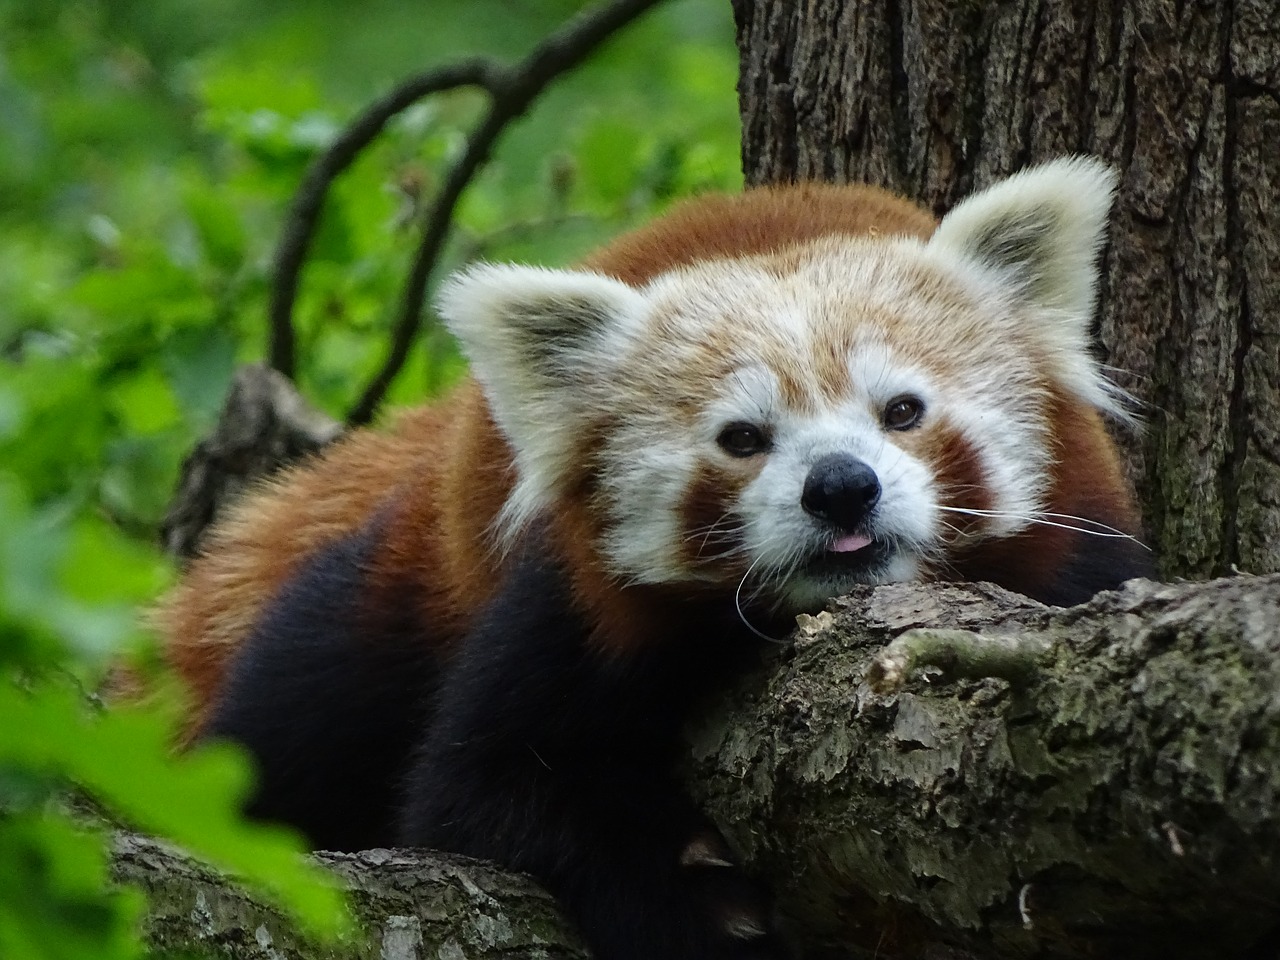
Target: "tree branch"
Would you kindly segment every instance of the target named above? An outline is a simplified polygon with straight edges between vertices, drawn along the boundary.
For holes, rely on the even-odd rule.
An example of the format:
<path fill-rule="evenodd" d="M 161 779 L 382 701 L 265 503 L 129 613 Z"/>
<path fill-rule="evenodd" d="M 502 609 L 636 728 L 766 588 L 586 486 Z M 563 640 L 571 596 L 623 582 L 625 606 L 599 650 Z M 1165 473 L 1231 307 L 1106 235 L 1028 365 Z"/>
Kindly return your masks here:
<path fill-rule="evenodd" d="M 613 3 L 581 15 L 542 43 L 520 66 L 509 70 L 491 69 L 486 84 L 492 98 L 489 110 L 469 139 L 465 151 L 449 171 L 425 220 L 423 235 L 402 295 L 390 349 L 384 362 L 346 418 L 349 425 L 363 425 L 370 420 L 402 366 L 420 329 L 426 289 L 449 231 L 454 207 L 467 185 L 488 158 L 495 142 L 511 122 L 520 117 L 549 83 L 587 58 L 606 38 L 663 0 L 617 0 Z"/>
<path fill-rule="evenodd" d="M 985 957 L 1274 957 L 1280 942 L 1280 594 L 1280 575 L 1175 585 L 1135 582 L 1075 609 L 1048 608 L 988 585 L 901 584 L 859 589 L 797 635 L 795 651 L 765 674 L 748 680 L 696 737 L 691 780 L 708 810 L 779 894 L 780 906 L 813 956 L 923 956 L 929 943 Z"/>
<path fill-rule="evenodd" d="M 493 65 L 486 60 L 471 60 L 423 73 L 409 79 L 364 110 L 310 166 L 292 202 L 276 252 L 271 302 L 269 310 L 270 328 L 269 367 L 292 379 L 295 373 L 295 334 L 292 317 L 301 270 L 331 184 L 381 132 L 392 118 L 425 96 L 464 86 L 488 86 L 494 71 Z"/>
<path fill-rule="evenodd" d="M 301 272 L 331 185 L 396 116 L 425 96 L 465 86 L 480 87 L 490 95 L 489 111 L 468 140 L 464 153 L 451 167 L 423 224 L 423 235 L 404 289 L 389 354 L 347 418 L 352 425 L 368 422 L 403 364 L 419 329 L 426 286 L 447 237 L 454 208 L 464 189 L 489 157 L 492 147 L 508 124 L 519 117 L 551 82 L 586 59 L 603 41 L 662 0 L 617 0 L 578 16 L 539 45 L 520 65 L 511 69 L 489 59 L 473 59 L 420 74 L 404 82 L 364 110 L 310 166 L 292 202 L 275 255 L 269 319 L 270 335 L 268 366 L 292 379 L 296 371 L 296 343 L 293 315 Z"/>
<path fill-rule="evenodd" d="M 252 365 L 238 368 L 214 432 L 196 446 L 183 463 L 177 488 L 171 499 L 161 526 L 161 542 L 166 552 L 183 564 L 194 556 L 205 533 L 214 520 L 252 484 L 282 467 L 324 447 L 341 433 L 341 425 L 306 404 L 290 380 L 266 366 Z"/>
<path fill-rule="evenodd" d="M 231 955 L 241 960 L 364 960 L 375 956 L 390 960 L 415 960 L 420 957 L 467 958 L 471 959 L 525 957 L 547 960 L 588 960 L 571 928 L 562 919 L 553 899 L 531 880 L 467 858 L 421 851 L 371 850 L 356 854 L 316 853 L 312 858 L 333 872 L 346 892 L 358 925 L 352 936 L 337 943 L 317 944 L 286 915 L 224 877 L 166 845 L 138 835 L 119 832 L 113 841 L 113 878 L 143 891 L 149 901 L 144 934 L 154 953 L 221 960 Z"/>

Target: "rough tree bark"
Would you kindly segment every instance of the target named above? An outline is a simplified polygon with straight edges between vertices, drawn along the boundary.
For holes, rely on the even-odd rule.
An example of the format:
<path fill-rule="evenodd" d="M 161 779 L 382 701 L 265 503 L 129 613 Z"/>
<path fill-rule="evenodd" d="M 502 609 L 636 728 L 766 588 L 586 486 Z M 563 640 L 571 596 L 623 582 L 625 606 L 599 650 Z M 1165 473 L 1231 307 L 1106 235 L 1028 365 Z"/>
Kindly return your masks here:
<path fill-rule="evenodd" d="M 1142 401 L 1147 428 L 1126 442 L 1151 537 L 1167 574 L 1199 577 L 1280 570 L 1280 155 L 1280 6 L 1273 0 L 1003 0 L 994 4 L 943 0 L 734 0 L 740 49 L 744 166 L 749 183 L 810 178 L 874 182 L 904 192 L 942 211 L 969 192 L 1034 161 L 1079 151 L 1097 155 L 1117 166 L 1121 183 L 1104 269 L 1100 333 L 1109 363 L 1126 372 L 1120 381 Z"/>
<path fill-rule="evenodd" d="M 694 741 L 694 777 L 704 801 L 752 863 L 773 881 L 809 957 L 935 956 L 943 946 L 977 957 L 1273 957 L 1280 948 L 1280 768 L 1280 576 L 1175 586 L 1136 582 L 1076 609 L 1050 610 L 990 586 L 905 584 L 861 589 L 798 633 L 795 654 L 763 683 L 748 682 Z"/>
<path fill-rule="evenodd" d="M 250 365 L 237 370 L 214 433 L 200 442 L 183 463 L 177 489 L 162 524 L 160 539 L 166 552 L 183 564 L 196 554 L 203 533 L 211 523 L 255 481 L 323 447 L 342 433 L 341 425 L 308 405 L 288 378 L 266 366 Z"/>
<path fill-rule="evenodd" d="M 198 960 L 229 957 L 235 960 L 420 960 L 468 960 L 517 957 L 532 960 L 587 960 L 587 954 L 572 931 L 565 925 L 551 896 L 528 879 L 467 858 L 413 851 L 371 850 L 356 854 L 320 853 L 313 857 L 335 874 L 336 881 L 349 893 L 348 900 L 355 923 L 351 934 L 338 942 L 317 942 L 287 916 L 224 877 L 167 846 L 139 835 L 120 834 L 113 845 L 113 875 L 117 881 L 141 889 L 147 897 L 146 935 L 151 946 L 162 955 Z"/>

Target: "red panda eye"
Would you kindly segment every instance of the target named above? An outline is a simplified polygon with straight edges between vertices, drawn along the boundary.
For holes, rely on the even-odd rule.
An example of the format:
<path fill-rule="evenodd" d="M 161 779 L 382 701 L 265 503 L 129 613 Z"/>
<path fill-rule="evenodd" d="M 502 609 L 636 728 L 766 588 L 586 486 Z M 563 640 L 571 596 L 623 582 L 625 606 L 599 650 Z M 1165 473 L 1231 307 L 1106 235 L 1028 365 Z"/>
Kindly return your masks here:
<path fill-rule="evenodd" d="M 765 433 L 760 427 L 747 423 L 738 422 L 727 425 L 717 437 L 717 442 L 721 448 L 732 455 L 740 457 L 748 457 L 768 450 L 769 442 Z"/>
<path fill-rule="evenodd" d="M 900 431 L 907 430 L 919 426 L 924 412 L 924 404 L 920 399 L 909 395 L 905 395 L 894 398 L 886 405 L 883 415 L 883 424 L 888 429 Z"/>

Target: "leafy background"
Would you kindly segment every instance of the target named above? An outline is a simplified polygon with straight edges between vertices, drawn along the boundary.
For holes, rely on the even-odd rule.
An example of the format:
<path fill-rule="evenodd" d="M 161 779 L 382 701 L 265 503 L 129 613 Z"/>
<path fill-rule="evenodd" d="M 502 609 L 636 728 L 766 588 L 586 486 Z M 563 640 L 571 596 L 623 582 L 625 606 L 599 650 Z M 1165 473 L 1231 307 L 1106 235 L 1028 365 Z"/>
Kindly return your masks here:
<path fill-rule="evenodd" d="M 153 662 L 138 613 L 174 576 L 154 537 L 182 457 L 213 423 L 235 364 L 262 359 L 271 252 L 283 211 L 307 164 L 361 106 L 410 73 L 473 53 L 515 59 L 585 4 L 574 0 L 341 0 L 0 0 L 0 957 L 140 957 L 140 897 L 108 885 L 104 837 L 71 812 L 90 801 L 109 819 L 167 836 L 265 886 L 320 933 L 341 935 L 342 909 L 296 855 L 298 840 L 280 829 L 242 823 L 234 813 L 252 774 L 229 748 L 204 749 L 171 759 L 175 696 L 105 710 L 95 693 L 112 661 Z M 561 265 L 681 195 L 740 184 L 732 23 L 724 0 L 672 0 L 632 26 L 554 88 L 501 141 L 492 162 L 463 198 L 444 268 L 477 257 Z M 300 385 L 310 400 L 340 417 L 379 361 L 423 206 L 482 105 L 480 94 L 458 91 L 407 111 L 341 180 L 329 201 L 297 303 Z M 443 389 L 462 369 L 448 337 L 431 325 L 391 392 L 392 405 L 416 402 Z"/>

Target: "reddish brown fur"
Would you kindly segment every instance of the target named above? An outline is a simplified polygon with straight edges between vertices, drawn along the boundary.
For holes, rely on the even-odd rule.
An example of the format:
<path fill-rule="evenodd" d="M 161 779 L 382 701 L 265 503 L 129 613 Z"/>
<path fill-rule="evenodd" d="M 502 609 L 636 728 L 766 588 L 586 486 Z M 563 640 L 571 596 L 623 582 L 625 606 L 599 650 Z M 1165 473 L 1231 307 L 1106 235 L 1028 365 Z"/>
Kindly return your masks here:
<path fill-rule="evenodd" d="M 221 685 L 230 656 L 245 637 L 265 605 L 305 557 L 364 526 L 376 510 L 389 511 L 387 538 L 371 577 L 370 592 L 412 598 L 446 644 L 464 633 L 470 612 L 491 592 L 497 578 L 490 530 L 512 484 L 512 456 L 475 381 L 467 380 L 439 404 L 403 414 L 388 433 L 356 431 L 317 457 L 260 487 L 210 534 L 206 548 L 156 614 L 156 623 L 166 636 L 169 658 L 195 694 L 198 723 Z M 911 203 L 870 187 L 802 185 L 694 200 L 593 254 L 584 265 L 635 285 L 686 261 L 779 251 L 790 244 L 831 233 L 929 236 L 936 220 Z M 620 652 L 654 635 L 654 619 L 673 607 L 667 586 L 619 591 L 594 548 L 597 532 L 590 507 L 594 482 L 589 459 L 555 516 L 551 534 L 570 571 L 577 600 L 596 623 L 601 644 Z M 1087 501 L 1101 501 L 1114 524 L 1130 530 L 1132 521 L 1114 455 L 1095 413 L 1061 399 L 1060 465 L 1050 509 L 1073 513 Z M 1009 583 L 1034 582 L 1050 570 L 1066 544 L 1053 530 L 1035 530 L 970 558 L 968 569 Z M 1089 479 L 1086 491 L 1071 483 L 1068 475 Z M 964 476 L 963 455 L 956 453 L 957 480 Z"/>
<path fill-rule="evenodd" d="M 759 459 L 752 458 L 741 461 L 742 468 L 734 472 L 704 464 L 689 484 L 682 510 L 682 529 L 688 532 L 687 538 L 682 544 L 685 562 L 695 570 L 712 560 L 729 555 L 742 545 L 738 522 L 729 512 L 731 504 L 739 491 L 759 469 Z M 721 563 L 721 568 L 732 572 L 733 568 Z M 737 575 L 746 570 L 743 564 Z"/>
<path fill-rule="evenodd" d="M 583 265 L 636 285 L 678 264 L 779 251 L 792 244 L 832 234 L 928 237 L 936 227 L 936 220 L 919 207 L 902 198 L 873 187 L 806 183 L 790 187 L 764 187 L 735 196 L 712 195 L 679 205 L 654 222 L 620 238 L 588 257 Z"/>
<path fill-rule="evenodd" d="M 1053 462 L 1045 512 L 1090 518 L 1131 535 L 1138 534 L 1140 525 L 1117 453 L 1098 412 L 1078 400 L 1055 392 L 1049 400 L 1048 418 L 1053 427 Z M 1052 526 L 1033 525 L 1024 532 L 1006 539 L 989 542 L 952 562 L 955 572 L 965 580 L 988 580 L 1022 593 L 1037 594 L 1061 570 L 1067 555 L 1082 534 Z"/>
<path fill-rule="evenodd" d="M 941 505 L 974 510 L 991 510 L 994 504 L 978 454 L 970 442 L 959 432 L 944 425 L 928 434 L 932 441 L 927 449 L 917 450 L 916 455 L 931 465 L 940 493 Z M 942 517 L 946 523 L 962 532 L 981 528 L 984 522 L 979 518 L 962 514 L 947 513 Z"/>

